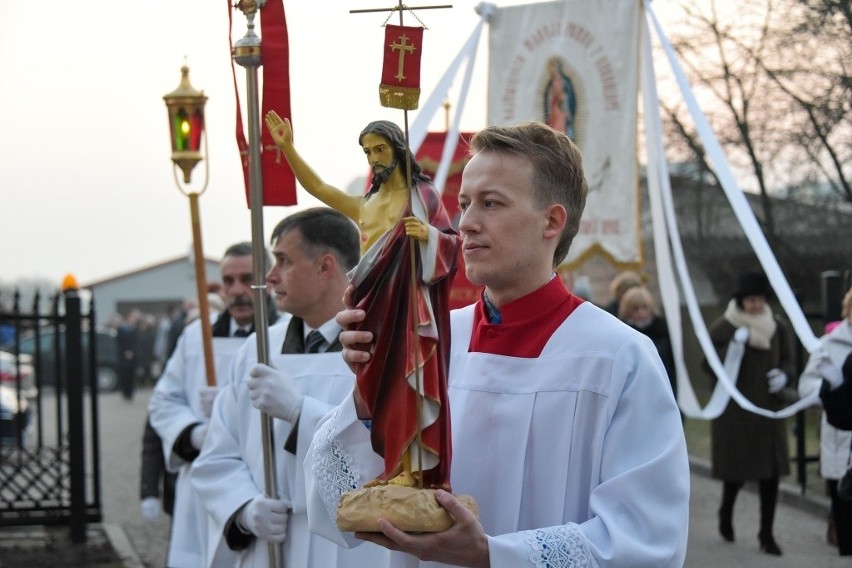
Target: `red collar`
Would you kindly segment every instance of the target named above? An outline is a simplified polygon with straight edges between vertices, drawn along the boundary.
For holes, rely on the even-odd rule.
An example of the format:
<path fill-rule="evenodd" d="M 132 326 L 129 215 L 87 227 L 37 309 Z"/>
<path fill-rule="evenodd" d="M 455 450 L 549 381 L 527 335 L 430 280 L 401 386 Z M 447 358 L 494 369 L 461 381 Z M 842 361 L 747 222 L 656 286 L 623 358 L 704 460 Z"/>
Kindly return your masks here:
<path fill-rule="evenodd" d="M 502 324 L 489 324 L 486 314 L 486 309 L 481 297 L 476 306 L 469 351 L 525 358 L 538 357 L 553 333 L 583 300 L 569 293 L 560 278 L 554 277 L 548 283 L 536 290 L 501 307 Z"/>

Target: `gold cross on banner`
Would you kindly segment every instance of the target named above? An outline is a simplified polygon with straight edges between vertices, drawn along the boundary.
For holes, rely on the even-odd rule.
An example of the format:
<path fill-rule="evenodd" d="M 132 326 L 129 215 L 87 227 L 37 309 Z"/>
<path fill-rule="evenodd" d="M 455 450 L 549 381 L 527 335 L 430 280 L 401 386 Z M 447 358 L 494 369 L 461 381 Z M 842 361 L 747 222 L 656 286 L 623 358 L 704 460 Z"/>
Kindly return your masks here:
<path fill-rule="evenodd" d="M 282 153 L 280 149 L 277 145 L 273 144 L 271 145 L 267 145 L 263 147 L 263 151 L 275 151 L 276 154 L 275 163 L 280 165 Z"/>
<path fill-rule="evenodd" d="M 408 44 L 408 36 L 403 35 L 398 38 L 398 42 L 390 45 L 392 51 L 399 51 L 398 72 L 396 76 L 397 80 L 401 81 L 405 79 L 404 70 L 404 59 L 406 53 L 412 53 L 416 50 L 414 44 Z"/>

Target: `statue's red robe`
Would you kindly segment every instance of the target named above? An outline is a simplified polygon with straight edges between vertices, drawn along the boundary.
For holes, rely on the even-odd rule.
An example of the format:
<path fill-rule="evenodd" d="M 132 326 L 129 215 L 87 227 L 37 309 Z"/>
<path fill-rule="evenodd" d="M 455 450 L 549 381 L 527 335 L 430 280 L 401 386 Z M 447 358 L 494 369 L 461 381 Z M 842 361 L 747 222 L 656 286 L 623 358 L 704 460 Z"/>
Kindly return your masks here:
<path fill-rule="evenodd" d="M 385 459 L 385 469 L 380 479 L 389 480 L 400 472 L 403 451 L 409 447 L 413 471 L 422 471 L 423 486 L 451 489 L 449 476 L 451 460 L 450 418 L 447 394 L 447 371 L 450 345 L 449 298 L 460 241 L 432 183 L 420 181 L 412 192 L 412 200 L 395 225 L 366 252 L 353 276 L 355 306 L 366 311 L 366 319 L 355 329 L 372 331 L 374 335 L 371 360 L 357 370 L 357 387 L 371 415 L 371 439 L 374 450 Z M 415 215 L 430 226 L 428 243 L 415 240 L 416 302 L 412 304 L 411 262 L 410 245 L 401 218 Z M 422 443 L 418 449 L 417 428 L 418 413 L 420 417 Z M 415 363 L 420 367 L 420 397 L 418 390 Z M 414 333 L 415 321 L 417 330 L 416 343 Z M 418 348 L 415 359 L 415 342 Z"/>

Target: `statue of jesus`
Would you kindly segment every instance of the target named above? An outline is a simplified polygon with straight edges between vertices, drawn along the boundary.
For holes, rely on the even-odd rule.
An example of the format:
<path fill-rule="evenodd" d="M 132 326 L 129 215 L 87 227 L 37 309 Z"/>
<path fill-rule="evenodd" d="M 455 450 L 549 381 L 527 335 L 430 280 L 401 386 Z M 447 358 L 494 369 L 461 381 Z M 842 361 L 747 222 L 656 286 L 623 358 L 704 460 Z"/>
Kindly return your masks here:
<path fill-rule="evenodd" d="M 449 476 L 451 460 L 450 424 L 447 391 L 447 371 L 450 344 L 449 299 L 460 240 L 431 181 L 414 158 L 398 125 L 388 121 L 370 122 L 359 135 L 359 142 L 372 171 L 372 186 L 365 196 L 352 196 L 324 182 L 296 151 L 290 121 L 271 110 L 265 117 L 267 127 L 303 188 L 323 202 L 354 220 L 361 231 L 362 260 L 349 276 L 353 284 L 352 304 L 366 313 L 366 318 L 356 329 L 373 332 L 370 361 L 356 368 L 356 400 L 359 404 L 359 416 L 370 421 L 372 447 L 384 460 L 384 473 L 366 486 L 387 483 L 415 487 L 451 489 Z M 409 239 L 415 239 L 414 255 L 410 254 Z M 410 182 L 405 165 L 410 162 Z"/>

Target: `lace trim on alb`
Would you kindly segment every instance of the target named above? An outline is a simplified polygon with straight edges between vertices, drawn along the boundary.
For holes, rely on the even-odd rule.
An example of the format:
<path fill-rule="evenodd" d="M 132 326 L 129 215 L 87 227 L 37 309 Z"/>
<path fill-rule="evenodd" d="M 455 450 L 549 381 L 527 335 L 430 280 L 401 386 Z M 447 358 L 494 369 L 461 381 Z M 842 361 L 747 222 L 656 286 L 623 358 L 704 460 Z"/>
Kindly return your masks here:
<path fill-rule="evenodd" d="M 592 568 L 597 565 L 589 550 L 587 541 L 577 525 L 572 522 L 566 525 L 543 528 L 527 532 L 526 542 L 533 550 L 530 559 L 533 565 L 538 568 Z"/>
<path fill-rule="evenodd" d="M 332 416 L 317 430 L 315 437 L 314 462 L 312 468 L 320 495 L 331 519 L 335 519 L 340 498 L 343 493 L 356 489 L 360 486 L 358 475 L 355 471 L 353 459 L 343 450 L 343 445 L 331 438 L 339 409 L 334 409 Z"/>

